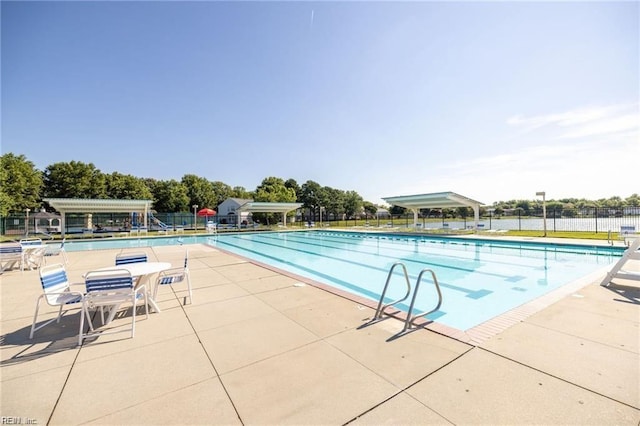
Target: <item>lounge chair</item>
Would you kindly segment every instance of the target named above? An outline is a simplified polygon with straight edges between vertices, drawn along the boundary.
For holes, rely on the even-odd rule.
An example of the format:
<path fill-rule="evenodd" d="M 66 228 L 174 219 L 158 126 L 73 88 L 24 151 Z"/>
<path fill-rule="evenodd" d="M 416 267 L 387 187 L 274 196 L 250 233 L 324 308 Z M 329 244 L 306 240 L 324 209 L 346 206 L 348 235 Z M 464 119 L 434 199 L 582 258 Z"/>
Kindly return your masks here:
<path fill-rule="evenodd" d="M 622 269 L 629 260 L 640 260 L 640 235 L 634 239 L 630 245 L 625 251 L 622 257 L 612 268 L 601 283 L 602 286 L 609 286 L 614 278 L 617 278 L 640 281 L 640 272 L 630 271 Z"/>
<path fill-rule="evenodd" d="M 47 244 L 46 248 L 44 252 L 45 262 L 47 257 L 59 256 L 61 255 L 63 257 L 65 266 L 68 262 L 68 260 L 65 249 L 65 238 L 59 245 L 53 244 Z"/>
<path fill-rule="evenodd" d="M 79 329 L 78 345 L 82 344 L 82 329 L 84 321 L 85 310 L 83 308 L 83 292 L 79 291 L 72 291 L 69 284 L 65 268 L 61 263 L 42 267 L 39 272 L 41 284 L 43 289 L 43 294 L 38 297 L 33 321 L 30 332 L 29 338 L 32 339 L 36 331 L 55 321 L 59 323 L 61 318 L 66 311 L 73 309 L 81 309 L 81 315 Z M 36 327 L 39 310 L 40 301 L 44 299 L 49 306 L 59 307 L 58 316 Z"/>

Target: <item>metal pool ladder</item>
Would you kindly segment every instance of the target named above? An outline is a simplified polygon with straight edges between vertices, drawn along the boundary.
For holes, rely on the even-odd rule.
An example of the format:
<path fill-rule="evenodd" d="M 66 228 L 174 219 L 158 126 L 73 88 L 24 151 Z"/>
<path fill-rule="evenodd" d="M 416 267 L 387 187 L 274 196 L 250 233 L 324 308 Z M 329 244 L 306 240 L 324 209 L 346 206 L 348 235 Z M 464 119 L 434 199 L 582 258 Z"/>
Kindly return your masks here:
<path fill-rule="evenodd" d="M 426 268 L 421 271 L 416 281 L 414 292 L 406 318 L 404 327 L 401 333 L 405 332 L 409 329 L 414 328 L 415 320 L 438 310 L 442 303 L 442 295 L 438 281 L 434 271 L 431 269 Z M 403 263 L 397 262 L 392 265 L 389 271 L 376 311 L 373 321 L 381 319 L 383 311 L 387 308 L 403 301 L 407 299 L 411 292 L 411 286 L 406 267 Z M 430 273 L 438 294 L 438 302 L 435 308 L 429 311 L 413 316 L 411 315 L 414 307 L 415 302 L 422 279 L 423 275 L 427 272 Z M 383 305 L 383 301 L 391 279 L 394 269 L 398 266 L 402 267 L 405 280 L 407 287 L 407 291 L 404 297 L 390 303 Z"/>

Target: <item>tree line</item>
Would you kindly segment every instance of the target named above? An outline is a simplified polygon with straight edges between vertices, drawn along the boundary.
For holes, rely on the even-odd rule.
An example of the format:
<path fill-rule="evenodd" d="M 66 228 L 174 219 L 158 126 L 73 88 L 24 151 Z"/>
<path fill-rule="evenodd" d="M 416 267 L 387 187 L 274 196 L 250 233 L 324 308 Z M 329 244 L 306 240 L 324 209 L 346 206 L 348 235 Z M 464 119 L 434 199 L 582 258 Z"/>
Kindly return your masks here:
<path fill-rule="evenodd" d="M 311 214 L 312 218 L 318 218 L 322 210 L 323 217 L 348 218 L 363 214 L 374 216 L 380 206 L 365 200 L 355 191 L 332 188 L 310 180 L 300 185 L 293 179 L 284 179 L 277 177 L 266 177 L 252 192 L 240 186 L 231 186 L 220 181 L 213 181 L 191 174 L 185 174 L 180 181 L 174 179 L 160 180 L 118 173 L 103 173 L 92 164 L 78 161 L 60 162 L 49 165 L 44 171 L 40 171 L 25 156 L 7 153 L 0 156 L 0 216 L 6 216 L 11 213 L 23 212 L 27 209 L 36 210 L 42 206 L 44 198 L 143 199 L 153 200 L 154 211 L 166 213 L 190 212 L 192 205 L 215 208 L 228 198 L 252 199 L 259 202 L 300 202 Z M 618 196 L 596 200 L 570 198 L 546 201 L 547 209 L 579 209 L 587 207 L 602 207 L 616 209 L 624 207 L 640 207 L 640 195 L 633 194 L 625 199 Z M 542 200 L 511 200 L 495 202 L 492 206 L 483 207 L 482 215 L 490 208 L 497 214 L 517 208 L 526 214 L 542 207 Z M 395 206 L 390 208 L 390 214 L 404 214 L 406 209 Z"/>
<path fill-rule="evenodd" d="M 378 208 L 371 202 L 367 202 L 355 191 L 347 191 L 329 187 L 310 180 L 300 185 L 293 179 L 286 180 L 276 177 L 266 177 L 252 192 L 240 186 L 232 186 L 220 181 L 213 181 L 191 174 L 185 174 L 180 181 L 174 179 L 160 180 L 118 173 L 103 173 L 92 163 L 78 161 L 60 162 L 49 165 L 43 172 L 24 156 L 7 153 L 0 157 L 0 216 L 6 216 L 11 213 L 23 212 L 27 209 L 36 210 L 43 206 L 45 198 L 129 199 L 152 199 L 154 211 L 166 213 L 190 212 L 191 206 L 196 205 L 216 209 L 218 205 L 228 198 L 252 199 L 259 202 L 299 202 L 317 218 L 322 207 L 322 215 L 353 216 L 363 211 L 374 214 Z"/>

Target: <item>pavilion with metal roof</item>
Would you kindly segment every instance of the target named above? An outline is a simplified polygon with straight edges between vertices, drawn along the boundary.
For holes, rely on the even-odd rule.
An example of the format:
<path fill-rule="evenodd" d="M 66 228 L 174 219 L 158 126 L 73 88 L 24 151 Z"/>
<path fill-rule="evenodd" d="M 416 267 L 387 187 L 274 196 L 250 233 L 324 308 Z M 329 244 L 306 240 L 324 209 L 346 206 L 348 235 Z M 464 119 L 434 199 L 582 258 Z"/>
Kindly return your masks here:
<path fill-rule="evenodd" d="M 453 192 L 441 192 L 425 194 L 388 197 L 381 198 L 391 205 L 395 205 L 409 209 L 414 213 L 414 228 L 417 226 L 419 209 L 471 207 L 474 212 L 474 229 L 477 229 L 479 220 L 479 208 L 483 203 L 469 198 Z"/>
<path fill-rule="evenodd" d="M 85 199 L 63 198 L 47 198 L 42 200 L 44 201 L 61 214 L 61 233 L 64 237 L 65 229 L 66 213 L 85 213 L 89 214 L 98 213 L 111 213 L 138 212 L 142 213 L 143 221 L 143 226 L 147 227 L 147 218 L 153 200 L 129 200 L 107 199 Z"/>
<path fill-rule="evenodd" d="M 282 223 L 286 228 L 286 216 L 288 212 L 299 209 L 304 204 L 300 203 L 267 202 L 260 202 L 248 201 L 236 209 L 236 212 L 248 212 L 252 213 L 256 212 L 265 213 L 282 213 Z M 237 215 L 239 221 L 241 216 L 242 215 Z"/>

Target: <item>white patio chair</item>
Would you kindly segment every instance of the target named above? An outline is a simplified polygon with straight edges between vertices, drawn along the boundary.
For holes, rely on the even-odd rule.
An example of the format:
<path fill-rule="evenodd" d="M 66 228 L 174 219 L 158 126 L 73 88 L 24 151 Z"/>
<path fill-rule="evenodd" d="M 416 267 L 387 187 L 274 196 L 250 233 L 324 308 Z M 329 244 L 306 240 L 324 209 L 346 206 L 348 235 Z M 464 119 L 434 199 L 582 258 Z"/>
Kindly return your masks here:
<path fill-rule="evenodd" d="M 44 254 L 44 246 L 42 240 L 39 238 L 28 238 L 19 240 L 22 247 L 23 254 L 22 265 L 22 270 L 28 268 L 29 270 L 38 269 L 42 263 Z"/>
<path fill-rule="evenodd" d="M 59 323 L 63 314 L 72 309 L 81 309 L 78 346 L 82 344 L 82 329 L 84 321 L 85 310 L 83 308 L 83 292 L 79 291 L 72 291 L 68 280 L 65 268 L 62 264 L 55 264 L 53 265 L 45 266 L 41 268 L 39 274 L 43 292 L 37 299 L 35 312 L 29 338 L 32 339 L 36 331 L 55 321 Z M 49 306 L 59 307 L 58 316 L 36 327 L 40 302 L 44 299 Z"/>
<path fill-rule="evenodd" d="M 46 248 L 42 247 L 32 250 L 24 250 L 24 258 L 25 266 L 29 268 L 29 270 L 39 269 L 42 265 Z"/>
<path fill-rule="evenodd" d="M 121 253 L 116 255 L 115 264 L 116 266 L 126 264 L 143 262 L 147 262 L 148 259 L 146 253 Z"/>
<path fill-rule="evenodd" d="M 20 240 L 20 244 L 24 247 L 25 246 L 42 245 L 42 239 L 38 238 L 26 238 Z"/>
<path fill-rule="evenodd" d="M 103 325 L 111 322 L 122 303 L 131 303 L 133 307 L 131 318 L 131 337 L 133 338 L 135 334 L 135 328 L 137 301 L 140 296 L 144 297 L 145 314 L 148 319 L 148 302 L 146 288 L 142 285 L 136 288 L 130 273 L 123 269 L 109 269 L 111 270 L 90 271 L 85 276 L 85 284 L 87 293 L 83 299 L 83 308 L 87 319 L 89 323 L 91 332 L 82 334 L 81 339 L 96 336 L 89 314 L 89 309 L 100 309 Z M 104 315 L 104 308 L 110 310 L 109 318 L 105 322 Z M 112 334 L 126 331 L 128 330 L 115 330 L 117 331 L 103 332 L 98 334 Z"/>
<path fill-rule="evenodd" d="M 68 262 L 68 260 L 65 249 L 65 239 L 63 239 L 59 245 L 51 244 L 47 244 L 44 254 L 45 258 L 45 264 L 46 264 L 46 257 L 61 256 L 63 257 L 65 266 Z"/>
<path fill-rule="evenodd" d="M 187 284 L 189 303 L 190 305 L 192 302 L 192 290 L 188 267 L 188 250 L 185 253 L 184 263 L 183 267 L 174 268 L 163 271 L 159 273 L 154 290 L 153 299 L 156 300 L 158 290 L 161 285 L 171 285 L 180 283 L 186 280 Z M 184 306 L 186 303 L 187 296 L 185 296 L 183 302 Z"/>
<path fill-rule="evenodd" d="M 22 271 L 24 267 L 23 256 L 23 249 L 21 243 L 6 243 L 0 244 L 0 273 L 13 268 L 17 263 Z"/>

